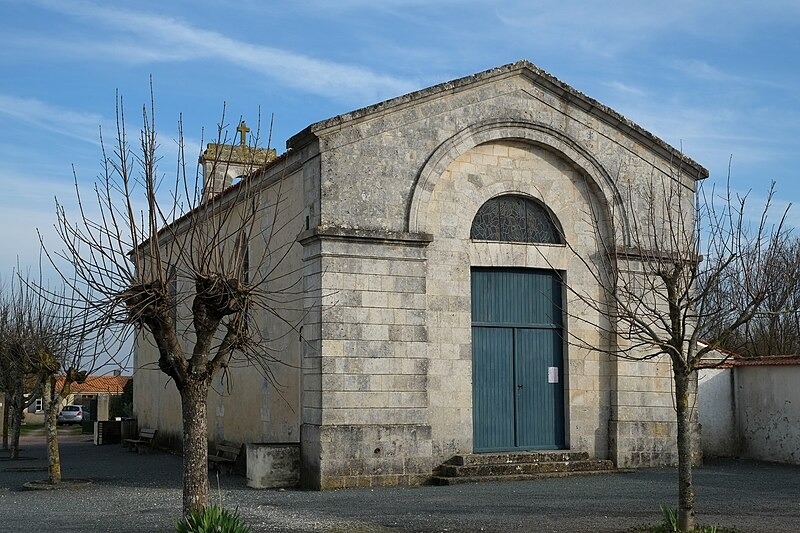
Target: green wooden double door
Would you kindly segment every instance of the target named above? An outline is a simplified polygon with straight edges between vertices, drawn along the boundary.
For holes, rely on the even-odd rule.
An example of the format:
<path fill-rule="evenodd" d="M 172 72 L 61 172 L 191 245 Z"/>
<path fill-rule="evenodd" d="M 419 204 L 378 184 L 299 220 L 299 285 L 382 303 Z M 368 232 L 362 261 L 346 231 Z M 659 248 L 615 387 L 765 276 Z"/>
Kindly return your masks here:
<path fill-rule="evenodd" d="M 474 451 L 479 452 L 547 449 L 561 449 L 565 448 L 564 427 L 563 343 L 562 337 L 561 283 L 553 271 L 521 269 L 474 268 L 472 272 L 473 419 Z"/>

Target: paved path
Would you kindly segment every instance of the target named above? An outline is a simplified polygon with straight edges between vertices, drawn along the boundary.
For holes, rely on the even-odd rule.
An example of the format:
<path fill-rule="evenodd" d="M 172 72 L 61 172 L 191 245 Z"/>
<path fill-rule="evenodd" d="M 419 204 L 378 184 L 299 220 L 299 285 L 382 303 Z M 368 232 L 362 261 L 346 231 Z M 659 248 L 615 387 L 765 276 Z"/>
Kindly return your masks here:
<path fill-rule="evenodd" d="M 254 531 L 313 531 L 337 533 L 400 532 L 617 532 L 639 525 L 660 521 L 659 505 L 675 502 L 676 473 L 674 469 L 649 469 L 633 473 L 522 482 L 481 484 L 447 487 L 353 489 L 329 492 L 261 491 L 246 488 L 245 479 L 233 475 L 211 480 L 215 499 L 230 508 L 237 508 Z M 23 442 L 22 461 L 9 462 L 7 452 L 0 452 L 0 532 L 135 532 L 172 531 L 181 509 L 181 458 L 167 453 L 133 454 L 115 445 L 95 446 L 85 437 L 63 437 L 62 448 L 64 478 L 88 478 L 94 482 L 89 488 L 65 491 L 20 491 L 23 482 L 46 478 L 46 455 L 42 437 L 32 437 Z M 698 514 L 701 522 L 736 527 L 745 532 L 800 532 L 800 467 L 746 461 L 728 460 L 711 462 L 696 472 Z"/>

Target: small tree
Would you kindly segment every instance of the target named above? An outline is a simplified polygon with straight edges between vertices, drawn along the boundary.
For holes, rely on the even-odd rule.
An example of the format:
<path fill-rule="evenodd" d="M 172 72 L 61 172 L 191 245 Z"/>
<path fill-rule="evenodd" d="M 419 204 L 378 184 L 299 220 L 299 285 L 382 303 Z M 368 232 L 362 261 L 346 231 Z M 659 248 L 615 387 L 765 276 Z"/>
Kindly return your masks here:
<path fill-rule="evenodd" d="M 70 396 L 73 384 L 83 382 L 95 369 L 99 359 L 92 349 L 97 345 L 89 336 L 90 332 L 87 328 L 86 309 L 71 305 L 72 298 L 65 298 L 64 294 L 48 292 L 39 285 L 36 289 L 48 303 L 51 314 L 48 329 L 52 334 L 47 337 L 41 336 L 42 341 L 37 360 L 37 372 L 45 394 L 45 426 L 48 454 L 48 482 L 53 485 L 62 482 L 61 463 L 57 427 L 57 417 L 64 399 Z"/>
<path fill-rule="evenodd" d="M 0 387 L 5 395 L 4 446 L 10 449 L 12 460 L 19 457 L 19 440 L 23 411 L 26 405 L 24 400 L 25 390 L 25 360 L 20 351 L 18 332 L 14 318 L 14 310 L 8 289 L 3 292 L 0 302 Z"/>
<path fill-rule="evenodd" d="M 36 399 L 41 397 L 41 383 L 38 378 L 39 360 L 39 349 L 42 342 L 47 342 L 41 337 L 49 335 L 44 325 L 46 318 L 40 314 L 43 310 L 32 291 L 28 290 L 27 285 L 16 279 L 0 296 L 0 382 L 6 394 L 10 439 L 11 459 L 19 458 L 19 441 L 24 412 Z"/>
<path fill-rule="evenodd" d="M 57 231 L 66 247 L 61 254 L 49 254 L 56 264 L 57 255 L 74 265 L 74 272 L 63 277 L 79 297 L 72 303 L 90 310 L 89 329 L 99 332 L 115 332 L 118 337 L 141 331 L 141 338 L 153 343 L 158 353 L 158 368 L 169 376 L 180 394 L 183 424 L 183 512 L 206 508 L 210 499 L 207 466 L 207 395 L 212 379 L 236 361 L 251 365 L 270 378 L 271 364 L 279 360 L 255 316 L 267 314 L 293 328 L 296 322 L 287 318 L 286 306 L 299 300 L 299 271 L 278 271 L 283 259 L 289 254 L 300 230 L 300 213 L 291 213 L 283 201 L 283 179 L 263 180 L 257 172 L 273 158 L 270 150 L 257 149 L 260 134 L 256 130 L 249 146 L 245 141 L 246 128 L 241 124 L 241 145 L 229 146 L 223 120 L 219 127 L 211 173 L 221 169 L 234 151 L 240 160 L 249 157 L 242 181 L 216 197 L 204 190 L 200 171 L 187 170 L 182 135 L 179 131 L 177 175 L 167 190 L 159 175 L 153 104 L 143 109 L 143 125 L 136 151 L 128 144 L 123 107 L 118 99 L 116 140 L 110 154 L 103 140 L 103 172 L 95 186 L 92 213 L 79 192 L 80 219 L 73 225 L 61 203 L 57 207 Z M 193 292 L 179 291 L 179 279 L 193 284 Z"/>
<path fill-rule="evenodd" d="M 65 304 L 64 292 L 50 292 L 41 282 L 35 283 L 23 276 L 16 276 L 12 288 L 0 304 L 0 374 L 4 387 L 9 390 L 12 401 L 12 458 L 18 458 L 20 429 L 23 411 L 37 399 L 42 399 L 48 454 L 48 481 L 53 484 L 61 483 L 61 466 L 57 432 L 57 419 L 62 397 L 67 397 L 72 384 L 85 378 L 88 370 L 77 370 L 84 366 L 93 364 L 96 359 L 85 354 L 85 321 L 72 314 L 75 309 Z"/>
<path fill-rule="evenodd" d="M 767 302 L 778 309 L 784 306 L 800 276 L 797 268 L 787 268 L 786 256 L 781 252 L 789 231 L 784 226 L 785 212 L 774 225 L 768 219 L 773 191 L 771 187 L 764 209 L 751 221 L 747 197 L 735 196 L 728 187 L 720 197 L 713 189 L 707 194 L 701 185 L 680 175 L 670 176 L 654 172 L 646 190 L 627 190 L 624 212 L 605 212 L 595 204 L 590 211 L 600 256 L 600 261 L 580 257 L 583 264 L 593 277 L 600 292 L 591 294 L 573 288 L 567 279 L 562 280 L 572 301 L 595 312 L 603 320 L 589 325 L 602 331 L 610 341 L 607 346 L 597 347 L 572 336 L 569 341 L 585 349 L 603 352 L 612 357 L 634 360 L 648 360 L 666 356 L 671 361 L 677 428 L 679 527 L 684 532 L 695 527 L 694 490 L 692 475 L 693 447 L 692 411 L 696 373 L 708 355 L 740 334 Z M 575 321 L 586 321 L 585 315 L 570 314 Z"/>

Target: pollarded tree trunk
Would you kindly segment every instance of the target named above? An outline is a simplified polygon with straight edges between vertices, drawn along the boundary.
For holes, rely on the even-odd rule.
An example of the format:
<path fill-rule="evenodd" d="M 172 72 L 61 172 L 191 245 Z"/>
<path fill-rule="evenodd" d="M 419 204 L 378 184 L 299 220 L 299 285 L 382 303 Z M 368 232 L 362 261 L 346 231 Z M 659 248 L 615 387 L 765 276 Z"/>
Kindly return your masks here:
<path fill-rule="evenodd" d="M 4 398 L 2 414 L 3 431 L 2 438 L 2 450 L 9 450 L 9 435 L 10 415 L 9 404 L 8 406 L 9 398 L 7 392 Z"/>
<path fill-rule="evenodd" d="M 205 508 L 208 504 L 210 495 L 208 476 L 208 426 L 207 399 L 209 384 L 207 378 L 195 378 L 189 377 L 180 391 L 181 397 L 183 424 L 183 460 L 184 464 L 183 483 L 183 510 L 184 516 L 188 515 L 192 510 Z"/>
<path fill-rule="evenodd" d="M 24 414 L 24 401 L 22 389 L 20 385 L 13 394 L 12 400 L 11 411 L 11 458 L 16 460 L 19 456 L 19 446 L 21 427 Z"/>
<path fill-rule="evenodd" d="M 56 397 L 55 390 L 56 377 L 51 375 L 47 377 L 46 387 L 49 397 L 46 408 L 46 413 L 45 428 L 47 441 L 48 455 L 48 483 L 53 484 L 60 483 L 62 479 L 59 447 L 57 433 L 57 415 L 60 404 L 60 399 Z"/>
<path fill-rule="evenodd" d="M 690 376 L 683 371 L 675 368 L 674 373 L 677 416 L 677 425 L 678 471 L 679 477 L 678 506 L 679 530 L 684 531 L 690 531 L 694 529 L 695 525 L 694 496 L 695 498 L 692 476 L 692 440 L 690 390 Z"/>

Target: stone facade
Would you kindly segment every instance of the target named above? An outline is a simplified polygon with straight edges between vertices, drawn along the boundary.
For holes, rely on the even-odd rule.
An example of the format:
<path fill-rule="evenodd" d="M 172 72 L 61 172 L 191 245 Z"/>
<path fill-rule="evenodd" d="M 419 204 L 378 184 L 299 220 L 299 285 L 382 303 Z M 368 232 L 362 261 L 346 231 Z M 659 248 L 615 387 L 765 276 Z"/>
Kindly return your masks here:
<path fill-rule="evenodd" d="M 261 399 L 267 393 L 238 369 L 241 380 L 231 393 L 230 405 L 264 405 L 259 415 L 210 400 L 221 420 L 212 438 L 256 442 L 301 442 L 301 483 L 312 488 L 412 484 L 426 480 L 436 466 L 456 454 L 473 452 L 471 268 L 493 267 L 555 270 L 579 294 L 600 299 L 602 291 L 593 272 L 602 270 L 603 252 L 600 241 L 623 247 L 630 244 L 630 223 L 646 200 L 639 197 L 653 175 L 677 180 L 690 192 L 707 171 L 677 151 L 609 109 L 524 61 L 423 90 L 311 125 L 288 141 L 289 153 L 258 177 L 267 182 L 290 171 L 295 183 L 291 209 L 303 213 L 290 269 L 301 271 L 304 299 L 302 339 L 297 338 L 299 368 L 286 368 L 283 377 L 299 393 L 286 405 Z M 564 350 L 565 441 L 568 448 L 615 461 L 620 466 L 644 466 L 674 463 L 675 414 L 672 408 L 670 363 L 662 360 L 635 362 L 618 360 L 580 346 L 610 347 L 619 341 L 596 327 L 604 318 L 578 298 L 566 294 L 563 304 L 566 319 Z M 568 245 L 477 241 L 469 233 L 476 211 L 489 200 L 508 193 L 529 198 L 546 207 L 559 224 Z M 175 425 L 177 413 L 167 422 L 162 412 L 178 406 L 154 406 L 150 399 L 136 403 L 147 426 Z M 259 425 L 265 416 L 284 419 L 291 432 Z M 142 349 L 138 364 L 153 360 Z M 152 391 L 155 382 L 138 389 Z"/>

